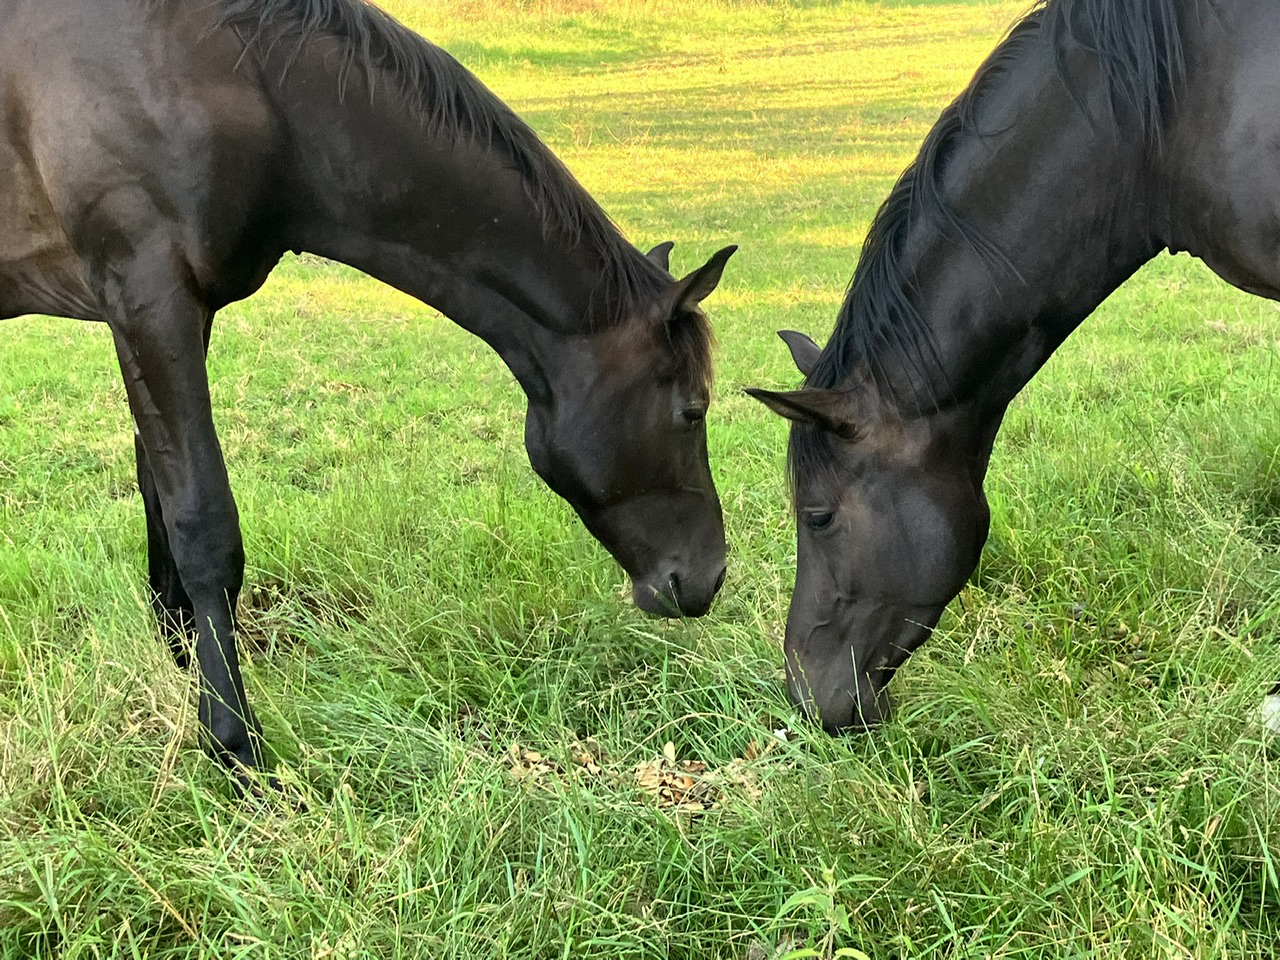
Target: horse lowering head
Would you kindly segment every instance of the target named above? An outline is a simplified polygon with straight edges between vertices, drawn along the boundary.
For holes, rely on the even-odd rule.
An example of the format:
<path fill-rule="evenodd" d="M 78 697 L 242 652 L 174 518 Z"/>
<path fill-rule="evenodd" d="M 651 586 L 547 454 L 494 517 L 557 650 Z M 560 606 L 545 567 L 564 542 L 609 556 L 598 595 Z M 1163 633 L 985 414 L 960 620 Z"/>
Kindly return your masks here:
<path fill-rule="evenodd" d="M 715 289 L 734 246 L 716 253 L 707 264 L 677 282 L 671 278 L 643 309 L 644 315 L 558 344 L 542 366 L 548 389 L 531 392 L 524 440 L 532 466 L 556 493 L 568 501 L 594 536 L 610 551 L 631 577 L 635 603 L 649 613 L 671 617 L 704 615 L 724 580 L 726 547 L 721 509 L 708 461 L 705 419 L 710 397 L 710 330 L 699 303 Z M 652 250 L 649 257 L 665 269 L 669 244 Z"/>
<path fill-rule="evenodd" d="M 981 486 L 986 457 L 977 455 L 962 417 L 945 413 L 905 418 L 869 385 L 847 389 L 803 389 L 791 392 L 747 391 L 792 423 L 789 456 L 797 531 L 797 576 L 783 641 L 790 698 L 831 732 L 874 725 L 889 715 L 888 685 L 896 670 L 926 640 L 948 602 L 958 593 L 975 566 L 988 532 L 989 512 Z M 809 373 L 820 349 L 803 335 L 784 333 L 802 372 Z"/>

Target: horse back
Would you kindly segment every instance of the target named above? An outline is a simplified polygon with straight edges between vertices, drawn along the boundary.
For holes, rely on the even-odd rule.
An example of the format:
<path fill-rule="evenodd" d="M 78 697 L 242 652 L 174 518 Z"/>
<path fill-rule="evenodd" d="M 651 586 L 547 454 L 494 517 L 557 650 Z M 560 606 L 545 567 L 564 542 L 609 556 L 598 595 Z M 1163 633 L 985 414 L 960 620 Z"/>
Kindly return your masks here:
<path fill-rule="evenodd" d="M 253 292 L 279 253 L 271 228 L 273 155 L 279 150 L 279 128 L 261 79 L 243 56 L 239 38 L 211 22 L 206 3 L 141 0 L 11 0 L 0 4 L 0 212 L 0 317 L 31 311 L 103 320 L 101 278 L 138 257 L 158 257 L 214 307 Z"/>

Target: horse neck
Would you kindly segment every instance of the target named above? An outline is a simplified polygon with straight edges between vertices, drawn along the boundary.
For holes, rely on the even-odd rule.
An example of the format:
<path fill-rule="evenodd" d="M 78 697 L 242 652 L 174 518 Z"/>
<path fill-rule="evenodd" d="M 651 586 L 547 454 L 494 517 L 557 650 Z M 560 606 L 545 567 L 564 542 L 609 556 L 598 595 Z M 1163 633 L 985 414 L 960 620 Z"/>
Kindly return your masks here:
<path fill-rule="evenodd" d="M 617 307 L 610 270 L 617 270 L 617 257 L 548 222 L 503 147 L 484 144 L 485 137 L 431 131 L 388 78 L 376 77 L 371 92 L 367 73 L 352 67 L 342 95 L 324 46 L 335 41 L 325 40 L 289 66 L 277 98 L 293 149 L 284 244 L 348 264 L 427 303 L 494 346 L 528 391 L 539 378 L 540 354 L 563 348 L 566 339 L 614 324 Z M 636 258 L 638 274 L 653 270 L 640 252 L 626 246 L 624 255 Z M 544 166 L 552 175 L 570 177 L 548 153 Z"/>
<path fill-rule="evenodd" d="M 943 202 L 967 224 L 970 239 L 959 237 L 956 225 L 940 225 L 935 216 L 917 216 L 903 238 L 900 255 L 912 299 L 936 345 L 937 374 L 922 410 L 941 405 L 935 416 L 968 424 L 979 450 L 988 450 L 1007 406 L 1055 350 L 1105 298 L 1163 246 L 1163 184 L 1156 153 L 1138 136 L 1124 137 L 1122 116 L 1113 125 L 1103 79 L 1091 76 L 1086 58 L 1068 59 L 1073 98 L 1050 63 L 1013 65 L 1000 88 L 985 96 L 973 122 L 956 134 L 937 180 Z M 895 373 L 899 383 L 911 382 L 913 376 L 901 365 Z"/>

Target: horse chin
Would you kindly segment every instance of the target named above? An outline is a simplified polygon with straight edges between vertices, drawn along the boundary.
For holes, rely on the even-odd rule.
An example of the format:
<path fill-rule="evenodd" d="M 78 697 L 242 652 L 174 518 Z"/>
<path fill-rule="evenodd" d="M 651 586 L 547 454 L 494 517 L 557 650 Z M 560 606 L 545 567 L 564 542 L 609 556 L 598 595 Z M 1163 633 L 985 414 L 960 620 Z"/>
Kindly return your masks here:
<path fill-rule="evenodd" d="M 726 577 L 726 548 L 722 520 L 717 501 L 693 494 L 638 496 L 601 512 L 575 508 L 591 533 L 606 548 L 632 580 L 632 600 L 644 613 L 667 618 L 701 617 L 708 612 Z"/>
<path fill-rule="evenodd" d="M 648 583 L 638 580 L 633 580 L 632 593 L 633 601 L 637 607 L 646 613 L 654 616 L 668 618 L 679 618 L 683 616 L 680 606 L 669 589 L 659 589 Z"/>
<path fill-rule="evenodd" d="M 880 684 L 863 674 L 854 682 L 851 677 L 847 684 L 805 684 L 797 678 L 793 671 L 788 670 L 788 691 L 792 701 L 810 721 L 818 722 L 828 734 L 854 734 L 868 732 L 887 720 L 892 711 L 892 702 L 886 682 Z"/>
<path fill-rule="evenodd" d="M 825 622 L 813 629 L 803 629 L 793 620 L 789 621 L 786 660 L 788 692 L 793 703 L 810 719 L 820 723 L 829 734 L 865 732 L 888 720 L 893 708 L 888 687 L 897 670 L 928 637 L 941 612 L 941 607 L 924 607 L 886 607 L 860 619 L 854 628 L 834 630 Z M 877 636 L 875 644 L 856 644 L 836 638 Z"/>

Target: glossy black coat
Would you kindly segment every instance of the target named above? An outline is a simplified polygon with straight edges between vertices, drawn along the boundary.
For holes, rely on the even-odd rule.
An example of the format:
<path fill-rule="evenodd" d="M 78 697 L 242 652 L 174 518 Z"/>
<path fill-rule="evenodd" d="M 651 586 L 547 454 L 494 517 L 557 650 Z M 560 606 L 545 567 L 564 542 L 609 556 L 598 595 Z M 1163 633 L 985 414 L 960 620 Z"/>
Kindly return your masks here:
<path fill-rule="evenodd" d="M 1191 252 L 1241 290 L 1280 299 L 1280 18 L 1274 0 L 1047 0 L 1016 26 L 938 122 L 874 221 L 835 329 L 824 349 L 797 333 L 784 334 L 807 384 L 797 392 L 751 391 L 791 422 L 790 464 L 798 534 L 798 575 L 787 622 L 785 656 L 792 699 L 833 731 L 875 723 L 888 712 L 887 686 L 896 669 L 923 643 L 978 562 L 990 519 L 982 484 L 1005 407 L 1079 323 L 1133 272 L 1162 250 Z"/>
<path fill-rule="evenodd" d="M 111 327 L 137 430 L 138 480 L 145 506 L 153 604 L 181 665 L 192 637 L 201 680 L 199 713 L 212 754 L 233 769 L 258 766 L 262 756 L 236 658 L 235 611 L 245 563 L 238 517 L 212 418 L 205 360 L 216 311 L 255 292 L 286 251 L 308 251 L 352 265 L 438 308 L 498 351 L 529 397 L 526 444 L 532 465 L 631 575 L 638 604 L 664 616 L 705 614 L 725 574 L 722 514 L 708 465 L 704 417 L 710 394 L 710 332 L 699 305 L 719 281 L 730 247 L 679 282 L 667 272 L 668 244 L 646 256 L 632 247 L 531 130 L 450 57 L 360 0 L 0 0 L 0 318 L 36 312 L 104 322 Z"/>

